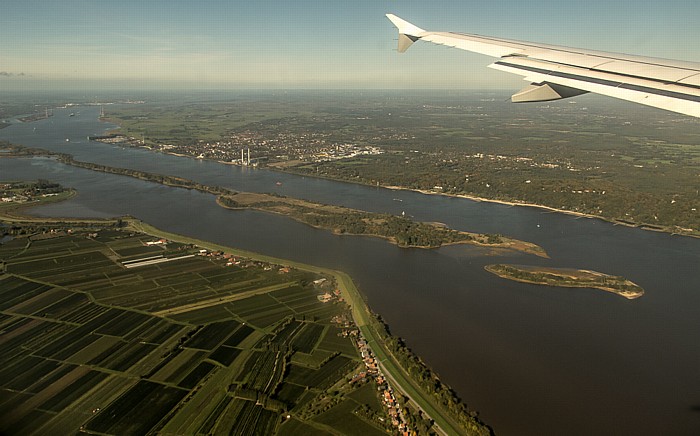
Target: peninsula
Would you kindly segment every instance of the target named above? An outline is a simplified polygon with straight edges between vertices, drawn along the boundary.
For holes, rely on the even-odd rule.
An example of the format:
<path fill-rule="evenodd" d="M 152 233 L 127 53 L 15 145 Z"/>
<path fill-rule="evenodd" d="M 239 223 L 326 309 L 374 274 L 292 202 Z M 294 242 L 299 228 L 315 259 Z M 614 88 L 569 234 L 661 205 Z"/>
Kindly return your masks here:
<path fill-rule="evenodd" d="M 485 266 L 486 270 L 500 277 L 519 282 L 559 287 L 578 288 L 593 288 L 614 293 L 628 299 L 635 299 L 641 297 L 645 291 L 638 285 L 623 277 L 609 275 L 594 271 L 577 269 L 570 269 L 516 265 L 494 264 Z"/>

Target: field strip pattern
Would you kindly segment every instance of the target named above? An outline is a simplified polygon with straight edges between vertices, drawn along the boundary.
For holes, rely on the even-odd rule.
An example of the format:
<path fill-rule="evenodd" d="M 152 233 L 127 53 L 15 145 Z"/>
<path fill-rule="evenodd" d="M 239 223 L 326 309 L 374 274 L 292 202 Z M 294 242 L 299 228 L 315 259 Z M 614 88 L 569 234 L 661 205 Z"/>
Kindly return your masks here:
<path fill-rule="evenodd" d="M 247 298 L 252 296 L 270 293 L 270 292 L 287 288 L 295 284 L 294 282 L 290 282 L 266 287 L 232 295 L 217 297 L 195 303 L 156 312 L 152 313 L 156 316 L 164 316 L 180 314 L 192 311 Z"/>

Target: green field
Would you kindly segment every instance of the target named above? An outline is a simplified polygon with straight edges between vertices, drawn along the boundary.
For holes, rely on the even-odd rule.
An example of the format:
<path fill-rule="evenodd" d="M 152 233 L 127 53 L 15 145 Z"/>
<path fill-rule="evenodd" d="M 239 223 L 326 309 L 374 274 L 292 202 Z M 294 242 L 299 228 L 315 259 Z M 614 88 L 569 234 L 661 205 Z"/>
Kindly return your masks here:
<path fill-rule="evenodd" d="M 80 233 L 13 240 L 0 246 L 0 423 L 2 434 L 68 434 L 86 431 L 104 434 L 142 434 L 150 432 L 185 434 L 286 434 L 286 430 L 321 434 L 337 426 L 334 432 L 357 434 L 356 428 L 371 433 L 382 433 L 384 411 L 377 397 L 376 386 L 349 381 L 362 365 L 353 341 L 342 335 L 349 330 L 331 322 L 332 317 L 348 317 L 349 307 L 336 299 L 323 304 L 316 296 L 336 289 L 332 280 L 316 285 L 319 274 L 220 252 L 199 253 L 199 247 L 180 243 L 145 245 L 158 239 L 145 234 L 105 229 L 96 234 Z M 356 414 L 360 403 L 371 403 L 372 418 Z M 335 404 L 327 411 L 323 404 Z"/>

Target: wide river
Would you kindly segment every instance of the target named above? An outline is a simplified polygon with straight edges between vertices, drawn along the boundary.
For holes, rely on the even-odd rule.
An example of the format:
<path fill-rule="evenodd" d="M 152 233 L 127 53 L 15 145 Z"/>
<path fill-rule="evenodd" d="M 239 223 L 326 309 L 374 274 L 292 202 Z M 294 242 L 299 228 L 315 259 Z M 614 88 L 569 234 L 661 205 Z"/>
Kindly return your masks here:
<path fill-rule="evenodd" d="M 218 207 L 213 196 L 63 165 L 49 159 L 0 159 L 0 180 L 46 178 L 77 189 L 80 195 L 66 202 L 36 209 L 33 213 L 43 216 L 98 216 L 133 215 L 166 230 L 270 255 L 348 271 L 371 305 L 389 324 L 393 333 L 402 337 L 498 434 L 513 435 L 669 434 L 700 435 L 700 240 L 635 229 L 528 207 L 519 207 L 363 186 L 225 165 L 87 141 L 86 136 L 104 132 L 110 125 L 97 121 L 99 107 L 67 109 L 56 109 L 51 119 L 16 125 L 0 130 L 0 139 L 72 154 L 79 160 L 179 176 L 245 191 L 274 192 L 332 204 L 398 214 L 404 211 L 419 220 L 441 222 L 461 230 L 500 233 L 539 244 L 550 254 L 551 260 L 516 254 L 498 255 L 485 249 L 457 245 L 436 250 L 402 249 L 376 238 L 332 235 L 279 216 L 251 211 L 231 211 Z M 626 277 L 641 285 L 647 293 L 635 301 L 599 290 L 550 288 L 510 282 L 488 274 L 482 267 L 494 261 L 590 269 Z"/>

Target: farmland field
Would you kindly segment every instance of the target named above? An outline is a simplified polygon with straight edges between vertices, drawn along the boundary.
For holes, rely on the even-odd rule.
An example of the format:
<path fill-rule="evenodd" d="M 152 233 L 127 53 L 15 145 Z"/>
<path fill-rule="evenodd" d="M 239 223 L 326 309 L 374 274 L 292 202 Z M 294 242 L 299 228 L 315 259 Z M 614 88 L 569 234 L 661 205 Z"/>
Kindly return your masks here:
<path fill-rule="evenodd" d="M 362 362 L 356 347 L 348 337 L 354 326 L 336 320 L 348 318 L 348 305 L 334 298 L 324 304 L 317 296 L 335 290 L 333 280 L 318 281 L 319 274 L 219 252 L 200 253 L 200 247 L 158 240 L 146 234 L 115 230 L 104 230 L 93 233 L 62 234 L 52 237 L 13 239 L 0 246 L 0 421 L 0 433 L 75 434 L 82 430 L 104 434 L 142 434 L 147 432 L 265 434 L 289 431 L 323 435 L 332 416 L 342 414 L 342 421 L 372 434 L 382 428 L 354 414 L 360 398 L 378 404 L 376 389 L 362 383 L 349 383 Z M 325 413 L 309 409 L 339 395 L 345 400 Z"/>
<path fill-rule="evenodd" d="M 341 329 L 332 327 L 327 330 L 325 335 L 318 346 L 319 349 L 330 351 L 339 351 L 349 356 L 351 356 L 357 352 L 350 339 L 341 335 Z"/>
<path fill-rule="evenodd" d="M 314 419 L 318 422 L 327 425 L 344 433 L 350 435 L 366 436 L 371 435 L 380 435 L 385 433 L 381 430 L 363 420 L 356 415 L 352 413 L 355 409 L 359 407 L 359 404 L 349 398 L 328 411 L 321 414 Z"/>
<path fill-rule="evenodd" d="M 292 418 L 285 422 L 281 428 L 281 432 L 286 435 L 291 436 L 321 436 L 332 435 L 333 433 L 313 427 L 305 423 L 294 418 Z"/>

